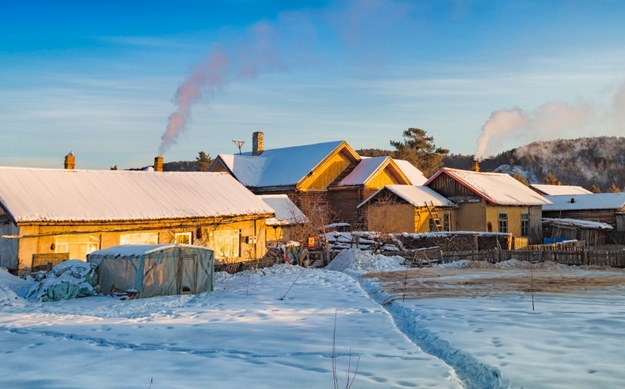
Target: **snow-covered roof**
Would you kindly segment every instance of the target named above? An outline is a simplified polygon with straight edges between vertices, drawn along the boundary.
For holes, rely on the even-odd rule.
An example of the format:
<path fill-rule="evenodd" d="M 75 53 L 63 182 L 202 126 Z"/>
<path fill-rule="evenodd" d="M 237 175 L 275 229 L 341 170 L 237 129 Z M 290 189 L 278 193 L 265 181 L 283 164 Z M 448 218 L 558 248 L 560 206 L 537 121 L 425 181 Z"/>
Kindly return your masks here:
<path fill-rule="evenodd" d="M 130 257 L 132 256 L 136 257 L 173 248 L 190 248 L 213 251 L 211 248 L 200 246 L 181 244 L 163 244 L 145 245 L 129 244 L 127 245 L 120 245 L 101 250 L 91 252 L 88 256 Z"/>
<path fill-rule="evenodd" d="M 570 227 L 574 227 L 584 229 L 610 230 L 614 229 L 612 226 L 606 223 L 593 221 L 565 218 L 560 219 L 558 218 L 544 218 L 541 220 L 545 223 L 557 226 Z"/>
<path fill-rule="evenodd" d="M 291 200 L 286 194 L 279 194 L 277 195 L 258 195 L 263 201 L 275 211 L 275 217 L 273 218 L 266 219 L 266 225 L 270 226 L 303 224 L 308 222 L 308 218 L 303 213 Z"/>
<path fill-rule="evenodd" d="M 343 141 L 334 141 L 330 142 L 265 150 L 258 156 L 253 156 L 250 151 L 239 155 L 222 154 L 218 156 L 239 182 L 248 187 L 294 186 L 316 167 L 329 155 L 345 142 Z"/>
<path fill-rule="evenodd" d="M 373 176 L 375 172 L 384 167 L 385 165 L 391 158 L 387 156 L 383 156 L 381 157 L 374 157 L 362 159 L 352 171 L 344 178 L 339 182 L 338 186 L 344 186 L 361 185 L 365 184 L 367 180 Z"/>
<path fill-rule="evenodd" d="M 397 159 L 393 159 L 395 162 L 410 181 L 411 185 L 420 186 L 424 185 L 427 179 L 422 172 L 411 163 L 409 161 Z"/>
<path fill-rule="evenodd" d="M 530 187 L 538 192 L 543 195 L 573 195 L 588 194 L 592 194 L 592 192 L 587 190 L 580 186 L 558 185 L 535 184 L 531 184 Z"/>
<path fill-rule="evenodd" d="M 108 170 L 77 170 L 0 167 L 0 204 L 15 222 L 52 221 L 110 221 L 176 219 L 273 214 L 273 209 L 229 175 L 224 173 L 189 172 L 155 172 Z"/>
<path fill-rule="evenodd" d="M 549 200 L 534 191 L 507 174 L 497 173 L 478 172 L 465 170 L 446 168 L 442 168 L 424 184 L 428 185 L 442 174 L 446 174 L 472 191 L 477 195 L 485 199 L 488 203 L 498 205 L 505 205 L 522 206 L 550 204 Z"/>
<path fill-rule="evenodd" d="M 427 205 L 433 205 L 437 207 L 454 207 L 457 205 L 428 187 L 408 185 L 388 185 L 379 190 L 363 202 L 358 205 L 359 208 L 365 204 L 381 192 L 387 190 L 393 193 L 412 205 L 416 207 L 423 207 Z"/>
<path fill-rule="evenodd" d="M 588 210 L 611 209 L 620 210 L 625 208 L 625 192 L 619 193 L 605 193 L 574 195 L 567 195 L 545 196 L 552 204 L 543 206 L 543 211 L 577 210 Z"/>

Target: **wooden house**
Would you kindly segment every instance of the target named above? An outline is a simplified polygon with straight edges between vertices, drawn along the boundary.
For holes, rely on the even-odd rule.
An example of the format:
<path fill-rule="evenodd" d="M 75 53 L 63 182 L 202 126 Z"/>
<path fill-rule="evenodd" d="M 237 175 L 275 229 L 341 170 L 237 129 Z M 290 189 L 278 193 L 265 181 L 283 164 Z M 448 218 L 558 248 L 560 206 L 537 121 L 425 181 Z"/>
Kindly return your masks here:
<path fill-rule="evenodd" d="M 453 231 L 453 223 L 457 206 L 451 201 L 426 186 L 400 185 L 389 185 L 379 190 L 359 205 L 358 208 L 362 210 L 367 222 L 366 229 L 373 231 L 379 231 L 385 233 L 421 233 L 433 231 Z"/>
<path fill-rule="evenodd" d="M 436 173 L 424 184 L 458 205 L 452 230 L 463 231 L 481 231 L 509 233 L 516 237 L 516 248 L 528 243 L 542 243 L 541 221 L 542 217 L 542 205 L 551 204 L 548 200 L 507 174 L 479 172 L 447 168 L 443 168 Z"/>
<path fill-rule="evenodd" d="M 625 226 L 621 220 L 622 216 L 625 211 L 625 193 L 604 193 L 573 195 L 565 195 L 545 196 L 551 203 L 543 206 L 543 216 L 549 218 L 560 218 L 577 219 L 600 222 L 608 224 L 614 228 L 617 232 L 625 232 Z"/>
<path fill-rule="evenodd" d="M 297 236 L 299 231 L 302 230 L 303 226 L 309 222 L 307 217 L 303 213 L 286 194 L 274 194 L 270 195 L 258 195 L 263 201 L 275 211 L 275 216 L 266 220 L 266 243 L 286 242 L 290 240 L 302 240 L 303 236 Z"/>
<path fill-rule="evenodd" d="M 576 240 L 583 241 L 590 246 L 602 246 L 611 242 L 609 232 L 613 230 L 612 226 L 606 223 L 576 219 L 562 218 L 564 219 L 543 218 L 543 222 L 545 233 L 545 243 L 555 243 L 570 240 Z"/>
<path fill-rule="evenodd" d="M 288 194 L 294 199 L 306 194 L 321 194 L 335 216 L 333 221 L 340 221 L 353 224 L 359 222 L 357 206 L 374 192 L 386 185 L 401 184 L 419 184 L 426 181 L 420 171 L 404 161 L 396 161 L 389 157 L 369 158 L 360 157 L 346 141 L 336 141 L 264 150 L 264 134 L 256 131 L 253 135 L 253 151 L 233 155 L 219 154 L 209 169 L 214 172 L 228 172 L 255 194 Z"/>
<path fill-rule="evenodd" d="M 177 172 L 102 170 L 44 169 L 0 167 L 0 265 L 10 269 L 27 268 L 71 258 L 84 260 L 89 252 L 123 244 L 152 244 L 175 243 L 212 247 L 217 261 L 234 261 L 261 258 L 266 252 L 264 235 L 266 219 L 274 216 L 274 210 L 228 174 L 196 172 Z"/>

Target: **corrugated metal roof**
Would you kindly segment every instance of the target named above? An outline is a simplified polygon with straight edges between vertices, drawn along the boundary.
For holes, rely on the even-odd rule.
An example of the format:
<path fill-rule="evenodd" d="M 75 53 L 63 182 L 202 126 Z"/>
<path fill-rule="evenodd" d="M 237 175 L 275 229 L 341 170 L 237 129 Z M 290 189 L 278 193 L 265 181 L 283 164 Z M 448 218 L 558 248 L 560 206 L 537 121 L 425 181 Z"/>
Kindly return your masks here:
<path fill-rule="evenodd" d="M 442 174 L 446 174 L 471 190 L 491 204 L 520 206 L 539 205 L 550 204 L 550 201 L 545 198 L 521 183 L 511 176 L 503 173 L 489 173 L 447 168 L 442 168 L 424 184 L 428 185 Z"/>
<path fill-rule="evenodd" d="M 226 216 L 259 215 L 273 214 L 274 210 L 229 175 L 224 173 L 188 172 L 156 172 L 96 170 L 71 170 L 0 167 L 0 203 L 16 222 L 55 221 L 108 221 L 206 218 Z"/>

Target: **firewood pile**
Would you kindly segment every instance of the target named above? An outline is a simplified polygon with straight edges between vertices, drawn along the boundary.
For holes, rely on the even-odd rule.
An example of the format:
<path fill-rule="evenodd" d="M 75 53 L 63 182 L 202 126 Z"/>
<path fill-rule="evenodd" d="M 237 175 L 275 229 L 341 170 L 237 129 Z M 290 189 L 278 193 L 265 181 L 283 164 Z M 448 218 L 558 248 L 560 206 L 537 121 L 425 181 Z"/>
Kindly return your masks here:
<path fill-rule="evenodd" d="M 488 250 L 496 248 L 507 250 L 512 246 L 512 238 L 511 234 L 497 233 L 471 232 L 440 232 L 416 234 L 380 234 L 373 232 L 333 232 L 327 234 L 327 242 L 331 251 L 339 251 L 351 248 L 358 248 L 362 250 L 371 250 L 382 253 L 412 251 L 432 247 L 440 247 L 440 251 L 447 252 Z"/>

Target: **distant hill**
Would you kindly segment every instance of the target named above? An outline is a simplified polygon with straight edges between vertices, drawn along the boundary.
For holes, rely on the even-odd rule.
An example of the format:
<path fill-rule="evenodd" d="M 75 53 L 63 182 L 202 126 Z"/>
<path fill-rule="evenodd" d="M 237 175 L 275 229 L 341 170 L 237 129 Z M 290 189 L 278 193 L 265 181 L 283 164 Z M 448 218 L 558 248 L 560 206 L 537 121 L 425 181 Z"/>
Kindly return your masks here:
<path fill-rule="evenodd" d="M 497 171 L 513 174 L 517 171 L 524 175 L 529 183 L 543 183 L 549 171 L 564 185 L 579 185 L 589 190 L 594 184 L 604 192 L 614 184 L 622 191 L 625 187 L 625 137 L 590 137 L 574 139 L 560 139 L 552 141 L 537 141 L 502 153 L 492 158 L 481 161 L 480 166 L 481 171 Z M 472 164 L 473 156 L 461 155 L 451 155 L 444 160 L 445 166 L 455 168 L 470 169 Z"/>

